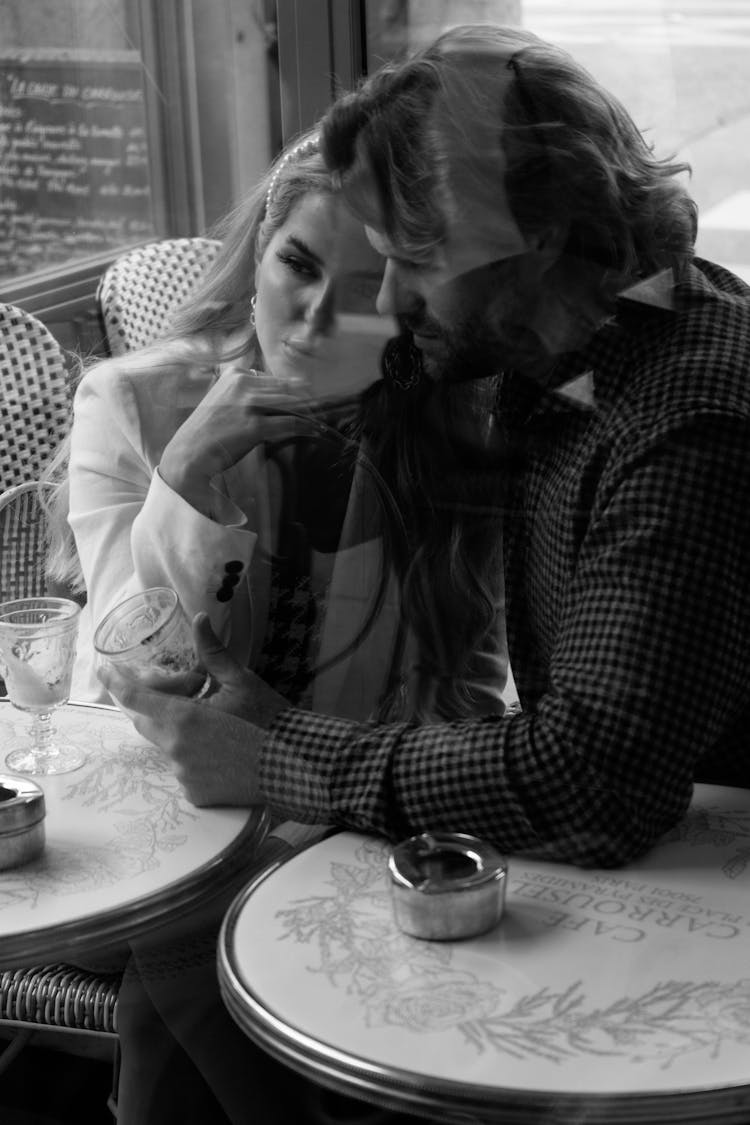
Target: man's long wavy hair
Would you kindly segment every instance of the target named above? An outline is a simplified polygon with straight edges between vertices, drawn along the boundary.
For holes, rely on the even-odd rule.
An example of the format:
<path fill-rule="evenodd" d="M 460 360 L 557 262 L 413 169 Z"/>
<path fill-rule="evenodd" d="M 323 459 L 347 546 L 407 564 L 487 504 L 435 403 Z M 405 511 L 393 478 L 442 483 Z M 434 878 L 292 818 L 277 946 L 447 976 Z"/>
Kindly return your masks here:
<path fill-rule="evenodd" d="M 322 152 L 360 218 L 383 232 L 405 258 L 427 258 L 460 222 L 492 223 L 506 203 L 521 234 L 530 240 L 553 227 L 562 234 L 557 268 L 549 274 L 565 297 L 566 276 L 596 287 L 596 303 L 612 309 L 619 290 L 667 266 L 679 271 L 691 256 L 696 230 L 696 207 L 677 177 L 687 165 L 657 158 L 622 105 L 567 54 L 521 29 L 479 25 L 455 27 L 408 59 L 385 66 L 330 109 L 322 125 Z M 440 676 L 438 713 L 455 718 L 471 714 L 475 704 L 471 688 L 471 657 L 503 607 L 498 586 L 503 497 L 502 466 L 494 474 L 464 472 L 450 441 L 452 395 L 465 389 L 437 386 L 373 396 L 363 424 L 373 462 L 387 480 L 408 531 L 406 546 L 393 539 L 391 554 L 401 582 L 406 618 L 419 640 L 420 660 Z M 437 425 L 425 425 L 427 401 L 432 396 L 433 416 L 443 414 Z"/>
<path fill-rule="evenodd" d="M 273 163 L 257 188 L 209 233 L 222 242 L 218 253 L 198 287 L 173 317 L 168 330 L 156 343 L 124 355 L 94 362 L 108 364 L 112 369 L 157 374 L 160 369 L 184 368 L 186 375 L 192 370 L 215 367 L 221 363 L 247 355 L 252 366 L 263 367 L 250 315 L 250 303 L 255 291 L 254 270 L 275 232 L 285 222 L 297 202 L 311 192 L 331 193 L 333 188 L 329 171 L 312 140 L 318 133 L 314 130 L 297 140 Z M 49 578 L 78 594 L 85 593 L 85 583 L 71 531 L 67 521 L 69 503 L 67 472 L 71 439 L 68 434 L 45 471 L 43 480 L 55 483 L 52 501 L 47 501 L 49 549 L 46 568 Z M 81 376 L 93 364 L 81 363 Z"/>
<path fill-rule="evenodd" d="M 692 254 L 697 227 L 697 209 L 677 175 L 690 169 L 686 164 L 656 157 L 624 107 L 567 53 L 523 29 L 488 25 L 457 26 L 405 61 L 384 65 L 358 90 L 339 99 L 323 119 L 322 152 L 365 221 L 378 225 L 403 252 L 421 256 L 443 243 L 448 224 L 494 213 L 505 195 L 518 228 L 529 238 L 553 225 L 566 233 L 565 257 L 599 265 L 605 293 L 617 292 L 626 284 L 670 265 L 678 269 Z"/>

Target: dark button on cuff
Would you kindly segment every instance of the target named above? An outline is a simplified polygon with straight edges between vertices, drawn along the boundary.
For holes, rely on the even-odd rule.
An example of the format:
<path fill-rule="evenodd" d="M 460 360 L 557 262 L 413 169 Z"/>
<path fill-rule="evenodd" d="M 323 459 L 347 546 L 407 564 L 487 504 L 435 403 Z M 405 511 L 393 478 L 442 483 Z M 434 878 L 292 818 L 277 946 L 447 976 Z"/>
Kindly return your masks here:
<path fill-rule="evenodd" d="M 234 589 L 240 581 L 240 573 L 231 572 L 224 575 L 219 589 L 216 594 L 217 600 L 224 603 L 232 598 Z"/>
<path fill-rule="evenodd" d="M 229 574 L 239 574 L 243 569 L 243 562 L 240 560 L 230 560 L 225 565 L 225 571 Z"/>

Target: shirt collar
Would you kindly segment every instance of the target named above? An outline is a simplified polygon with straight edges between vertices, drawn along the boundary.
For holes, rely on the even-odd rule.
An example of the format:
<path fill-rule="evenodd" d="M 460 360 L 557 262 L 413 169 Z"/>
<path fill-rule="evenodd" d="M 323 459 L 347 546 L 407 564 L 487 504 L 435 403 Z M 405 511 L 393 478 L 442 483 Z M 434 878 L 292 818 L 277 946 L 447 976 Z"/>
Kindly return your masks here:
<path fill-rule="evenodd" d="M 669 267 L 627 287 L 618 294 L 616 312 L 593 336 L 584 348 L 561 357 L 562 378 L 554 388 L 543 389 L 521 375 L 513 378 L 514 390 L 507 401 L 515 398 L 523 384 L 527 384 L 520 396 L 525 408 L 521 408 L 519 421 L 549 410 L 569 409 L 589 414 L 606 403 L 608 374 L 622 357 L 627 337 L 636 336 L 650 322 L 676 310 L 674 271 Z"/>

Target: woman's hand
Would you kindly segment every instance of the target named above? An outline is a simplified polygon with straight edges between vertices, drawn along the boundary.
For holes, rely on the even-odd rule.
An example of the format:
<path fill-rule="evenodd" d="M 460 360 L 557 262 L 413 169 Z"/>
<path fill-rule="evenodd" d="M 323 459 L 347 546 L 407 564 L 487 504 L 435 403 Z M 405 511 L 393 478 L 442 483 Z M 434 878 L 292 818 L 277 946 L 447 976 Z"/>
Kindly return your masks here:
<path fill-rule="evenodd" d="M 302 414 L 309 402 L 303 380 L 294 383 L 256 372 L 237 363 L 226 369 L 166 446 L 159 467 L 160 474 L 165 483 L 203 514 L 210 514 L 210 483 L 215 476 L 233 466 L 259 444 L 266 441 L 282 440 L 303 431 L 305 423 L 290 414 L 291 410 Z"/>

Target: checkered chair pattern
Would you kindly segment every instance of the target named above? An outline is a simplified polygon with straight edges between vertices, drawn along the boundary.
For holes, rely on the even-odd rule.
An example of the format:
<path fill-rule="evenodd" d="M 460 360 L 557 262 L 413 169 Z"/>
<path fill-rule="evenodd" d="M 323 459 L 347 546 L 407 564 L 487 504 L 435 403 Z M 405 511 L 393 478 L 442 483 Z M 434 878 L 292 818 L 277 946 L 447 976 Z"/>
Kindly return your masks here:
<path fill-rule="evenodd" d="M 47 547 L 45 494 L 51 495 L 53 486 L 26 480 L 0 494 L 0 602 L 9 601 L 17 598 L 43 596 L 49 592 L 45 569 Z"/>
<path fill-rule="evenodd" d="M 220 246 L 220 241 L 201 237 L 160 240 L 125 252 L 104 272 L 98 287 L 97 298 L 109 348 L 114 357 L 153 342 L 168 326 L 171 317 L 188 296 L 215 257 Z"/>
<path fill-rule="evenodd" d="M 110 1109 L 116 1116 L 116 1087 L 119 1052 L 117 1041 L 117 1007 L 122 973 L 92 973 L 64 963 L 4 970 L 0 975 L 0 1029 L 11 1031 L 13 1036 L 0 1055 L 0 1076 L 23 1048 L 33 1040 L 35 1031 L 54 1029 L 69 1032 L 86 1032 L 108 1037 L 113 1041 L 112 1053 L 114 1072 Z M 45 492 L 52 493 L 53 485 L 27 481 L 13 486 L 0 495 L 0 602 L 26 596 L 39 596 L 48 592 L 45 564 L 47 546 Z M 0 677 L 0 695 L 5 695 L 5 685 Z M 2 756 L 0 752 L 0 773 L 2 769 Z"/>
<path fill-rule="evenodd" d="M 65 353 L 46 327 L 32 315 L 12 305 L 0 304 L 0 491 L 40 476 L 41 471 L 67 432 L 70 418 L 71 400 L 68 368 Z"/>
<path fill-rule="evenodd" d="M 48 593 L 45 566 L 47 544 L 44 493 L 53 486 L 36 483 L 43 469 L 69 429 L 71 396 L 66 356 L 52 335 L 34 316 L 12 305 L 0 305 L 0 601 Z M 13 1036 L 0 1054 L 0 1075 L 24 1047 L 41 1029 L 102 1035 L 112 1042 L 115 1073 L 119 1056 L 116 1034 L 116 1016 L 121 973 L 91 973 L 63 963 L 5 970 L 0 975 L 0 1029 L 10 1031 Z M 4 684 L 0 678 L 0 695 L 4 694 Z M 115 1112 L 114 1093 L 110 1105 Z"/>

